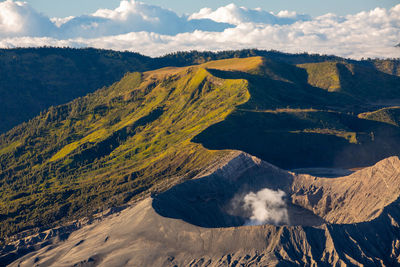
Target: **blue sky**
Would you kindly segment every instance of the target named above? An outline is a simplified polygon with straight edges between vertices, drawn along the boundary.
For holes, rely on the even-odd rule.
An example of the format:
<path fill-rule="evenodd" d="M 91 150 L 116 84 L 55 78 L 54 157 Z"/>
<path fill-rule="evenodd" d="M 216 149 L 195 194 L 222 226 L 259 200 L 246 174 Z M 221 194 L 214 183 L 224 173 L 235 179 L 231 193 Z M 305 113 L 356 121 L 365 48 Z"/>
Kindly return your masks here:
<path fill-rule="evenodd" d="M 234 3 L 239 6 L 245 6 L 249 8 L 253 8 L 260 7 L 265 10 L 275 12 L 283 10 L 295 11 L 299 13 L 304 13 L 312 16 L 316 16 L 328 13 L 334 13 L 340 15 L 353 14 L 362 11 L 373 9 L 377 7 L 390 8 L 400 3 L 400 0 L 241 0 L 237 1 L 231 0 L 203 0 L 199 1 L 183 0 L 142 0 L 142 2 L 167 8 L 174 10 L 177 14 L 192 13 L 204 7 L 216 8 L 230 3 Z M 26 0 L 33 7 L 37 10 L 51 17 L 59 17 L 74 16 L 91 13 L 100 8 L 104 8 L 113 9 L 119 6 L 119 0 Z"/>

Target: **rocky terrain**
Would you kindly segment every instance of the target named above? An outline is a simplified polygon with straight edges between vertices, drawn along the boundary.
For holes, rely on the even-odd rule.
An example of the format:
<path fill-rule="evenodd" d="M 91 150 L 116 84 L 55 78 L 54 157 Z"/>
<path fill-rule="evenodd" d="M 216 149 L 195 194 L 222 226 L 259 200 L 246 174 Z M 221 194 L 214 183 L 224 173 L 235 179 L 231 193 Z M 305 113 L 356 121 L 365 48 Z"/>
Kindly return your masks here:
<path fill-rule="evenodd" d="M 392 266 L 400 264 L 400 209 L 399 204 L 400 186 L 400 161 L 398 157 L 391 157 L 344 177 L 332 178 L 317 177 L 285 171 L 243 152 L 235 151 L 216 163 L 200 177 L 175 186 L 165 192 L 143 200 L 132 206 L 103 220 L 88 225 L 74 232 L 65 240 L 56 240 L 17 260 L 9 266 L 217 266 L 347 266 Z M 266 189 L 276 192 L 283 192 L 285 205 L 281 206 L 288 216 L 284 223 L 275 224 L 270 221 L 264 224 L 243 226 L 252 214 L 245 206 L 237 203 L 246 199 L 250 192 L 259 192 Z"/>

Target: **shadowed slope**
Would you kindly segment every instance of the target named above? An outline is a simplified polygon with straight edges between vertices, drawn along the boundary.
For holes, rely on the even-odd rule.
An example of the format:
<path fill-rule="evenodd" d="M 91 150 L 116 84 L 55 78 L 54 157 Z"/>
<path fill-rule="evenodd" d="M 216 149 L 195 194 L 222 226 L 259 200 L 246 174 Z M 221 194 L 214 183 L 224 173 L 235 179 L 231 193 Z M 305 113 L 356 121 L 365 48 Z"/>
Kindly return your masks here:
<path fill-rule="evenodd" d="M 342 177 L 340 183 L 345 182 L 349 189 L 344 199 L 343 214 L 366 216 L 370 211 L 367 205 L 370 199 L 375 200 L 374 196 L 367 193 L 374 189 L 382 196 L 378 202 L 372 201 L 379 206 L 379 212 L 365 218 L 359 223 L 349 220 L 353 224 L 324 224 L 316 226 L 277 226 L 271 225 L 216 228 L 204 228 L 179 220 L 161 216 L 156 212 L 159 205 L 166 209 L 173 194 L 178 199 L 189 197 L 179 195 L 182 191 L 175 187 L 163 194 L 169 198 L 159 195 L 153 201 L 153 210 L 151 199 L 146 199 L 114 216 L 85 227 L 71 234 L 68 240 L 44 247 L 16 261 L 9 266 L 47 266 L 53 264 L 60 266 L 84 265 L 109 266 L 229 266 L 242 264 L 248 266 L 300 266 L 309 265 L 326 266 L 347 265 L 392 266 L 398 265 L 400 252 L 398 244 L 399 235 L 400 209 L 398 200 L 394 201 L 400 192 L 387 192 L 381 187 L 375 187 L 375 177 L 396 177 L 390 180 L 393 186 L 399 188 L 400 180 L 400 159 L 391 157 L 367 169 L 354 173 L 354 177 Z M 293 174 L 286 172 L 247 154 L 235 152 L 217 164 L 208 176 L 180 185 L 194 193 L 191 197 L 202 196 L 204 201 L 212 202 L 205 190 L 203 196 L 193 183 L 199 180 L 208 180 L 209 186 L 222 186 L 219 191 L 224 191 L 226 185 L 213 183 L 219 177 L 225 176 L 225 181 L 239 181 L 244 178 L 250 186 L 256 186 L 255 181 L 265 180 L 257 185 L 285 188 L 290 195 L 293 189 L 305 189 L 304 194 L 296 191 L 295 196 L 307 196 L 310 201 L 315 198 L 311 191 L 321 192 L 322 197 L 341 193 L 341 188 L 334 186 L 336 179 L 327 179 Z M 169 210 L 179 210 L 184 204 L 176 206 L 168 206 Z M 215 211 L 203 209 L 205 218 Z M 363 177 L 366 183 L 362 183 L 355 176 Z M 190 206 L 186 206 L 189 213 L 195 214 Z M 263 170 L 264 180 L 259 175 L 259 170 Z M 362 210 L 353 210 L 358 205 Z M 326 192 L 328 184 L 333 185 Z M 391 199 L 386 198 L 391 195 Z"/>
<path fill-rule="evenodd" d="M 293 178 L 291 174 L 274 166 L 260 160 L 245 153 L 240 153 L 227 163 L 222 168 L 208 176 L 201 178 L 188 181 L 178 185 L 165 192 L 154 197 L 153 206 L 156 212 L 165 217 L 180 219 L 198 226 L 211 228 L 224 227 L 241 226 L 249 219 L 250 215 L 247 210 L 243 208 L 242 198 L 247 194 L 251 192 L 257 192 L 264 188 L 289 192 Z M 319 225 L 324 221 L 305 209 L 298 206 L 294 206 L 289 203 L 288 209 L 289 225 Z"/>
<path fill-rule="evenodd" d="M 284 168 L 317 167 L 339 167 L 348 168 L 371 165 L 384 158 L 397 154 L 400 149 L 400 128 L 395 125 L 389 125 L 383 122 L 372 122 L 353 114 L 376 108 L 371 101 L 387 101 L 400 96 L 400 78 L 367 69 L 352 65 L 347 67 L 354 69 L 354 75 L 343 74 L 339 63 L 328 62 L 324 63 L 307 64 L 309 74 L 302 68 L 264 60 L 258 69 L 249 73 L 230 72 L 209 69 L 214 75 L 223 78 L 241 77 L 249 82 L 250 100 L 239 106 L 223 121 L 210 127 L 197 136 L 193 140 L 202 144 L 208 149 L 236 149 L 245 151 Z M 332 82 L 325 75 L 330 76 L 330 68 L 337 79 L 331 91 L 327 90 Z M 321 79 L 321 83 L 327 82 L 326 88 L 312 87 L 309 83 L 321 87 L 325 86 L 314 80 Z M 360 81 L 363 74 L 369 75 L 365 82 Z"/>
<path fill-rule="evenodd" d="M 143 71 L 149 69 L 153 59 L 136 53 L 120 52 L 108 50 L 89 49 L 33 48 L 24 49 L 0 49 L 0 133 L 7 131 L 21 123 L 31 119 L 50 106 L 63 104 L 92 92 L 104 86 L 108 86 L 121 79 L 127 71 Z"/>
<path fill-rule="evenodd" d="M 306 69 L 308 76 L 308 83 L 313 86 L 319 87 L 327 90 L 331 92 L 341 92 L 360 100 L 369 101 L 375 101 L 379 99 L 384 99 L 391 100 L 392 98 L 399 99 L 400 77 L 381 72 L 374 69 L 354 64 L 343 62 L 324 62 L 322 63 L 317 63 L 301 64 L 297 66 Z"/>

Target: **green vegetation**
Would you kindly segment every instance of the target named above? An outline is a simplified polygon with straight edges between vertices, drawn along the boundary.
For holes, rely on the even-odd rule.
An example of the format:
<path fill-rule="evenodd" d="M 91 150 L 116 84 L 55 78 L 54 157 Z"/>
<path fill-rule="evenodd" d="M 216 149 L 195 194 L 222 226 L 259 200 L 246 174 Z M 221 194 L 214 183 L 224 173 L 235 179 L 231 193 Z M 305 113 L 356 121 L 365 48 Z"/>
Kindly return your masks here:
<path fill-rule="evenodd" d="M 46 48 L 40 49 L 30 48 L 28 49 L 0 49 L 0 118 L 0 133 L 8 130 L 17 125 L 34 117 L 44 110 L 53 105 L 63 104 L 88 93 L 93 92 L 99 88 L 110 85 L 123 77 L 126 72 L 139 70 L 140 71 L 146 70 L 151 62 L 150 58 L 134 53 L 129 53 L 91 49 L 66 49 Z"/>
<path fill-rule="evenodd" d="M 306 69 L 308 76 L 308 83 L 313 86 L 325 89 L 331 92 L 341 92 L 359 100 L 366 101 L 375 101 L 378 99 L 389 99 L 398 98 L 399 95 L 398 90 L 400 83 L 399 78 L 371 68 L 343 62 L 324 62 L 322 63 L 314 63 L 297 65 L 300 67 Z"/>
<path fill-rule="evenodd" d="M 207 151 L 200 145 L 189 142 L 193 137 L 211 125 L 222 120 L 238 105 L 248 100 L 247 81 L 240 79 L 218 79 L 201 66 L 142 73 L 127 74 L 120 82 L 62 106 L 53 107 L 32 120 L 17 127 L 0 137 L 1 150 L 0 161 L 0 203 L 1 235 L 5 236 L 32 227 L 45 226 L 62 219 L 80 218 L 113 205 L 120 205 L 144 191 L 156 185 L 160 188 L 170 186 L 175 180 L 186 179 L 195 176 L 211 159 L 224 155 L 224 151 Z"/>
<path fill-rule="evenodd" d="M 329 111 L 283 111 L 278 113 L 243 110 L 236 110 L 222 122 L 210 127 L 195 138 L 194 141 L 201 143 L 208 149 L 239 149 L 261 158 L 278 166 L 290 169 L 304 167 L 358 167 L 372 164 L 381 159 L 389 156 L 399 154 L 398 145 L 400 141 L 400 129 L 391 125 L 360 119 L 345 113 Z"/>
<path fill-rule="evenodd" d="M 164 190 L 175 183 L 194 177 L 213 160 L 226 155 L 226 149 L 241 149 L 279 166 L 287 168 L 317 166 L 359 167 L 397 153 L 400 140 L 400 128 L 392 123 L 355 115 L 381 108 L 374 101 L 382 103 L 400 98 L 400 77 L 378 71 L 367 64 L 356 64 L 314 55 L 294 55 L 254 50 L 216 53 L 180 53 L 150 60 L 145 64 L 131 65 L 134 59 L 126 66 L 147 70 L 170 63 L 169 67 L 143 72 L 127 73 L 120 81 L 62 105 L 50 107 L 28 122 L 23 123 L 0 136 L 0 233 L 3 238 L 27 229 L 53 226 L 72 219 L 88 216 L 112 206 L 121 205 L 146 193 Z M 123 65 L 125 53 L 110 54 L 111 58 L 120 57 L 122 61 L 113 61 L 118 67 Z M 246 55 L 266 53 L 269 57 L 241 58 Z M 104 50 L 89 50 L 88 54 L 99 53 L 104 56 Z M 223 60 L 207 62 L 214 57 L 222 57 Z M 79 76 L 68 76 L 79 84 Z M 188 62 L 205 63 L 187 67 Z M 84 50 L 67 50 L 71 53 L 80 53 Z M 69 83 L 65 83 L 56 90 L 62 90 Z M 29 50 L 15 50 L 18 54 Z M 318 64 L 327 58 L 330 62 Z M 45 51 L 55 53 L 57 49 Z M 275 57 L 282 61 L 271 60 Z M 52 81 L 59 79 L 55 75 Z"/>
<path fill-rule="evenodd" d="M 308 83 L 313 86 L 321 88 L 326 89 L 331 92 L 338 91 L 341 87 L 339 76 L 339 72 L 337 67 L 338 63 L 336 62 L 322 62 L 324 63 L 310 64 L 301 64 L 297 66 L 306 69 L 308 76 Z"/>
<path fill-rule="evenodd" d="M 0 155 L 5 154 L 12 152 L 17 149 L 17 148 L 23 144 L 21 141 L 16 141 L 9 144 L 6 144 L 1 147 L 0 148 Z"/>
<path fill-rule="evenodd" d="M 358 117 L 364 119 L 376 121 L 391 124 L 400 127 L 400 107 L 396 106 L 394 107 L 390 107 L 384 108 L 371 112 L 367 112 L 359 114 Z"/>
<path fill-rule="evenodd" d="M 395 75 L 400 76 L 400 61 L 399 59 L 395 60 L 383 59 L 376 59 L 374 60 L 370 60 L 370 61 L 376 69 L 385 73 Z"/>
<path fill-rule="evenodd" d="M 186 66 L 204 63 L 213 60 L 261 56 L 275 61 L 296 64 L 323 62 L 343 62 L 360 66 L 394 75 L 400 75 L 400 60 L 370 60 L 357 61 L 331 56 L 324 56 L 313 54 L 288 54 L 275 51 L 249 50 L 213 52 L 199 52 L 195 51 L 174 53 L 157 58 L 146 57 L 136 53 L 94 49 L 48 48 L 32 48 L 0 49 L 0 119 L 0 133 L 5 132 L 13 127 L 38 115 L 42 111 L 52 106 L 63 104 L 92 92 L 104 86 L 108 86 L 122 78 L 126 72 L 141 72 L 169 66 Z"/>

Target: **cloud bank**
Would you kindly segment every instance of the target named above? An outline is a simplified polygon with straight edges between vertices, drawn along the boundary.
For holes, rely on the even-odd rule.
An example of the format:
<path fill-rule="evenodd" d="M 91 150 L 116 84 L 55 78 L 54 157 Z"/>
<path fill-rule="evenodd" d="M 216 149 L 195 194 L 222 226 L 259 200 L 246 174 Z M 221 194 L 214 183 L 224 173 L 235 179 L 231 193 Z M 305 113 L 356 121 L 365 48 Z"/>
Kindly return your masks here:
<path fill-rule="evenodd" d="M 289 11 L 282 11 L 276 14 L 260 9 L 250 9 L 232 4 L 213 10 L 205 7 L 195 14 L 180 16 L 170 10 L 132 0 L 123 0 L 115 10 L 99 9 L 95 13 L 76 17 L 60 18 L 49 18 L 33 9 L 27 3 L 8 0 L 0 3 L 0 47 L 57 46 L 84 47 L 92 47 L 139 52 L 151 56 L 157 56 L 176 51 L 199 50 L 210 50 L 214 51 L 249 48 L 270 49 L 293 53 L 302 52 L 329 54 L 353 58 L 370 57 L 375 58 L 400 57 L 400 48 L 394 46 L 400 42 L 400 4 L 390 9 L 378 8 L 352 15 L 342 16 L 328 14 L 313 18 L 309 16 Z"/>
<path fill-rule="evenodd" d="M 289 222 L 287 207 L 284 198 L 286 196 L 285 192 L 280 190 L 276 191 L 266 188 L 256 193 L 251 192 L 247 194 L 244 198 L 244 210 L 250 210 L 251 216 L 245 225 L 261 225 L 266 224 L 281 225 L 288 224 Z"/>
<path fill-rule="evenodd" d="M 254 9 L 249 9 L 245 7 L 238 7 L 234 4 L 230 4 L 226 6 L 219 8 L 214 11 L 209 8 L 203 8 L 197 13 L 192 14 L 189 18 L 192 19 L 210 19 L 217 22 L 222 22 L 229 23 L 235 25 L 239 25 L 245 23 L 272 24 L 270 25 L 278 24 L 280 25 L 291 24 L 297 21 L 306 21 L 311 19 L 311 17 L 307 15 L 297 14 L 296 12 L 282 11 L 275 15 L 273 13 L 262 10 L 260 8 Z"/>

